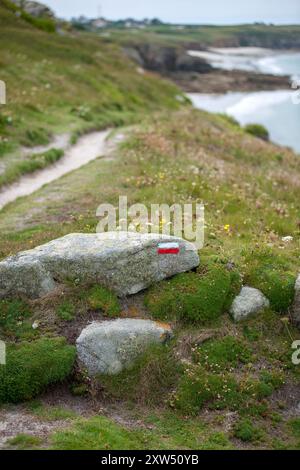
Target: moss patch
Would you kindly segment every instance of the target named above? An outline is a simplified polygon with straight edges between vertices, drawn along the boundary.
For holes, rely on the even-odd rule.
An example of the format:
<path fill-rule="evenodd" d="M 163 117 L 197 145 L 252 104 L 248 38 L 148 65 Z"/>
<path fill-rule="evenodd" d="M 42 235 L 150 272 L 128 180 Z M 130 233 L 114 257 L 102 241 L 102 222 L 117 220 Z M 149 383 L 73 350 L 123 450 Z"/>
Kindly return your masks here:
<path fill-rule="evenodd" d="M 64 338 L 43 338 L 30 343 L 28 342 L 17 345 L 9 344 L 7 347 L 7 356 L 6 365 L 0 365 L 0 402 L 17 402 L 31 399 L 43 391 L 49 384 L 62 381 L 71 373 L 75 358 L 75 348 L 66 344 Z"/>
<path fill-rule="evenodd" d="M 251 352 L 245 344 L 239 340 L 231 336 L 227 336 L 219 340 L 212 340 L 205 343 L 195 351 L 195 361 L 203 366 L 207 369 L 213 372 L 219 372 L 225 369 L 236 368 L 239 363 L 249 363 L 252 358 Z"/>
<path fill-rule="evenodd" d="M 106 316 L 110 317 L 114 317 L 118 315 L 121 311 L 120 303 L 117 297 L 113 292 L 106 288 L 102 286 L 93 286 L 89 291 L 87 297 L 88 303 L 91 309 L 95 310 L 99 310 L 103 312 Z"/>
<path fill-rule="evenodd" d="M 269 299 L 271 307 L 278 313 L 285 313 L 292 304 L 294 297 L 294 290 L 296 275 L 289 270 L 289 266 L 283 257 L 279 255 L 276 256 L 271 250 L 265 249 L 255 254 L 254 259 L 248 258 L 248 260 L 251 264 L 246 276 L 246 280 L 248 284 L 261 290 L 268 299 Z"/>
<path fill-rule="evenodd" d="M 185 273 L 177 275 L 173 279 L 162 282 L 150 289 L 145 299 L 145 303 L 153 317 L 162 320 L 178 320 L 189 323 L 200 324 L 207 324 L 217 320 L 231 302 L 233 294 L 239 283 L 233 273 L 220 264 L 212 263 L 200 268 L 197 273 Z"/>
<path fill-rule="evenodd" d="M 245 442 L 252 442 L 259 441 L 263 438 L 264 434 L 262 430 L 259 428 L 253 425 L 251 421 L 248 419 L 244 419 L 242 420 L 241 420 L 237 423 L 236 424 L 234 428 L 234 436 L 241 440 Z"/>
<path fill-rule="evenodd" d="M 16 299 L 14 300 L 0 300 L 0 332 L 3 337 L 14 338 L 29 338 L 35 335 L 35 332 L 32 328 L 32 322 L 30 319 L 32 314 L 29 305 L 25 302 L 21 300 Z"/>

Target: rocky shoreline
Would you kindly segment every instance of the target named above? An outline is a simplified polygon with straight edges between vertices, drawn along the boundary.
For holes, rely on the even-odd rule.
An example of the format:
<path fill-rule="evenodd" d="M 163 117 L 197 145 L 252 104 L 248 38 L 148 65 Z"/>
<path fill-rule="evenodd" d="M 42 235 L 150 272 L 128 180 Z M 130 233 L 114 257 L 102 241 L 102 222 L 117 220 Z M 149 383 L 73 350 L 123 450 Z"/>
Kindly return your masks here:
<path fill-rule="evenodd" d="M 213 67 L 206 59 L 189 55 L 186 49 L 181 47 L 167 47 L 154 44 L 140 44 L 135 46 L 125 48 L 124 51 L 127 56 L 141 67 L 147 70 L 155 72 L 173 81 L 185 92 L 212 93 L 224 93 L 232 91 L 260 91 L 282 89 L 290 89 L 290 78 L 287 76 L 279 76 L 268 74 L 238 70 L 226 70 Z"/>
<path fill-rule="evenodd" d="M 277 76 L 269 74 L 265 74 L 235 70 L 229 71 L 218 69 L 214 69 L 208 73 L 197 73 L 185 72 L 171 73 L 166 76 L 177 84 L 182 89 L 186 92 L 195 93 L 223 93 L 235 91 L 238 92 L 249 92 L 286 89 L 290 89 L 290 80 L 288 76 Z"/>

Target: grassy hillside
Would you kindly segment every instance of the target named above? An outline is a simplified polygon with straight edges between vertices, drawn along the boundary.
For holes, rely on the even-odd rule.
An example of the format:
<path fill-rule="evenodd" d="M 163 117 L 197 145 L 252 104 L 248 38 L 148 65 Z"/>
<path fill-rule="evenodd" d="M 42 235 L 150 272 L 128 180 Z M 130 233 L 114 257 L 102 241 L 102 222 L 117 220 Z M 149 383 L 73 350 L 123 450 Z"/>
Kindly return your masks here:
<path fill-rule="evenodd" d="M 32 442 L 28 436 L 20 436 L 10 444 L 17 447 L 44 446 L 62 449 L 81 448 L 116 448 L 299 448 L 299 419 L 293 417 L 299 400 L 299 366 L 293 366 L 291 360 L 291 342 L 300 337 L 289 318 L 295 277 L 299 271 L 299 192 L 300 160 L 293 153 L 251 136 L 226 118 L 192 110 L 178 112 L 157 115 L 133 130 L 110 158 L 94 162 L 6 208 L 0 215 L 0 253 L 2 257 L 73 231 L 94 232 L 97 223 L 96 208 L 102 201 L 117 204 L 119 194 L 127 195 L 130 203 L 205 201 L 206 211 L 206 239 L 198 272 L 185 274 L 150 289 L 143 296 L 133 297 L 129 306 L 119 305 L 117 299 L 94 287 L 87 289 L 70 285 L 53 297 L 12 307 L 6 303 L 6 311 L 18 311 L 18 317 L 2 324 L 2 333 L 11 341 L 36 340 L 45 336 L 63 336 L 72 343 L 86 319 L 116 316 L 135 316 L 172 321 L 176 336 L 170 346 L 151 350 L 136 363 L 135 367 L 112 380 L 102 376 L 100 391 L 95 384 L 89 391 L 107 416 L 80 420 L 70 407 L 70 393 L 83 393 L 86 398 L 80 398 L 91 413 L 87 392 L 90 386 L 83 378 L 75 377 L 60 399 L 61 411 L 49 404 L 49 397 L 26 407 L 30 414 L 52 420 L 64 415 L 66 429 L 52 435 Z M 233 323 L 228 313 L 230 303 L 242 281 L 259 288 L 270 298 L 271 308 L 239 324 Z M 282 242 L 282 236 L 293 236 L 291 243 Z M 40 324 L 34 332 L 30 326 L 33 320 Z M 17 321 L 21 314 L 23 318 L 21 326 Z"/>
<path fill-rule="evenodd" d="M 1 106 L 0 115 L 0 134 L 1 183 L 10 182 L 30 167 L 18 151 L 18 145 L 32 146 L 49 143 L 53 134 L 68 131 L 75 135 L 89 129 L 97 129 L 137 121 L 141 115 L 150 111 L 165 108 L 175 109 L 179 104 L 174 98 L 181 93 L 173 84 L 158 79 L 150 74 L 141 74 L 135 65 L 124 56 L 118 46 L 107 43 L 98 37 L 76 33 L 53 33 L 41 30 L 22 18 L 19 18 L 0 1 L 0 40 L 1 46 L 0 79 L 6 82 L 7 90 L 7 106 Z"/>
<path fill-rule="evenodd" d="M 96 210 L 100 203 L 118 204 L 119 195 L 127 195 L 129 204 L 205 202 L 205 246 L 200 252 L 201 263 L 198 269 L 162 282 L 135 296 L 123 300 L 99 285 L 84 285 L 68 282 L 52 294 L 33 301 L 25 297 L 0 300 L 0 337 L 7 342 L 7 366 L 0 366 L 1 422 L 10 424 L 13 411 L 15 436 L 5 444 L 7 448 L 96 449 L 255 449 L 300 449 L 300 421 L 298 416 L 300 367 L 292 364 L 292 342 L 300 337 L 290 318 L 295 279 L 299 271 L 300 227 L 300 155 L 249 134 L 230 118 L 198 111 L 188 106 L 179 107 L 177 88 L 155 76 L 140 73 L 122 54 L 119 47 L 93 35 L 68 33 L 62 35 L 46 32 L 0 7 L 0 40 L 5 46 L 0 59 L 0 76 L 8 85 L 8 105 L 1 108 L 1 161 L 6 172 L 22 159 L 17 146 L 45 143 L 57 132 L 69 132 L 74 136 L 89 129 L 132 123 L 113 132 L 111 138 L 119 136 L 106 158 L 98 159 L 42 188 L 30 196 L 20 199 L 0 210 L 0 259 L 72 232 L 96 233 Z M 171 322 L 175 336 L 169 344 L 151 348 L 141 355 L 132 368 L 116 376 L 90 380 L 76 367 L 74 343 L 81 330 L 90 321 L 115 317 L 150 318 Z M 269 309 L 239 323 L 234 323 L 227 311 L 243 283 L 258 288 L 271 300 Z M 59 157 L 52 153 L 49 161 Z"/>

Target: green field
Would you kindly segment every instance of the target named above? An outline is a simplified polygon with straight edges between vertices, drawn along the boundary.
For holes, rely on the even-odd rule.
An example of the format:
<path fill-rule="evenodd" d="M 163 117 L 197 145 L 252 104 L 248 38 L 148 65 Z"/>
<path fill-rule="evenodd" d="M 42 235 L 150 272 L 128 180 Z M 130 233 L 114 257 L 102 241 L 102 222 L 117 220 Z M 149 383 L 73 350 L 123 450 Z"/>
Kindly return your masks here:
<path fill-rule="evenodd" d="M 149 26 L 141 29 L 135 28 L 120 28 L 106 27 L 104 35 L 108 40 L 112 39 L 121 44 L 131 44 L 133 45 L 146 43 L 155 44 L 159 44 L 163 46 L 187 46 L 192 44 L 197 47 L 244 47 L 249 46 L 273 48 L 300 48 L 300 29 L 299 25 L 279 25 L 254 24 L 252 25 L 240 25 L 224 26 L 202 25 L 169 25 Z"/>

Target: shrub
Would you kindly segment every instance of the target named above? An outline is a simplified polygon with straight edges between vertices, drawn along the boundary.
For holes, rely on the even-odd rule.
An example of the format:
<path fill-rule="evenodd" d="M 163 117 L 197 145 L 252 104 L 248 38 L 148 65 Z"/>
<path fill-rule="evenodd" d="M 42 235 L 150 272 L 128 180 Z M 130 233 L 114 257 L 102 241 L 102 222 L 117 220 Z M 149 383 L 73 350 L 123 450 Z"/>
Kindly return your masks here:
<path fill-rule="evenodd" d="M 21 139 L 21 143 L 26 146 L 31 147 L 33 147 L 37 145 L 44 145 L 48 144 L 50 140 L 50 136 L 48 132 L 43 128 L 38 128 L 34 129 L 30 129 L 26 130 L 24 137 Z"/>
<path fill-rule="evenodd" d="M 263 435 L 263 431 L 259 428 L 254 426 L 249 419 L 244 419 L 242 420 L 241 420 L 235 425 L 234 430 L 234 436 L 241 440 L 245 442 L 249 442 L 258 441 L 262 439 Z"/>
<path fill-rule="evenodd" d="M 268 131 L 263 125 L 259 124 L 247 124 L 244 128 L 247 133 L 266 141 L 270 140 L 269 139 L 269 133 Z"/>
<path fill-rule="evenodd" d="M 227 368 L 237 367 L 239 362 L 246 363 L 250 362 L 251 358 L 251 353 L 244 343 L 231 336 L 227 336 L 219 340 L 208 341 L 198 348 L 195 354 L 196 361 L 208 370 L 215 372 L 221 372 Z"/>
<path fill-rule="evenodd" d="M 61 149 L 52 148 L 45 152 L 41 154 L 33 155 L 31 159 L 37 162 L 39 162 L 41 168 L 43 168 L 51 164 L 55 163 L 64 155 L 64 151 Z"/>
<path fill-rule="evenodd" d="M 237 281 L 233 273 L 229 271 L 222 265 L 215 263 L 211 263 L 196 273 L 184 273 L 176 276 L 170 280 L 161 282 L 149 290 L 145 300 L 146 305 L 149 309 L 154 318 L 170 320 L 175 319 L 186 322 L 203 324 L 217 319 L 232 301 L 233 293 L 236 289 Z"/>
<path fill-rule="evenodd" d="M 117 297 L 114 293 L 102 286 L 95 286 L 88 292 L 88 302 L 91 308 L 95 310 L 101 310 L 106 316 L 113 317 L 118 316 L 121 310 L 119 301 Z"/>
<path fill-rule="evenodd" d="M 256 253 L 256 259 L 251 261 L 251 266 L 246 276 L 246 280 L 248 284 L 261 290 L 268 299 L 269 299 L 271 307 L 278 313 L 282 313 L 286 312 L 293 302 L 294 296 L 294 287 L 296 278 L 294 274 L 289 271 L 288 267 L 282 258 L 270 252 L 266 251 L 261 253 Z"/>
<path fill-rule="evenodd" d="M 31 399 L 43 391 L 49 384 L 62 381 L 71 373 L 75 358 L 75 347 L 66 344 L 65 338 L 44 338 L 31 342 L 26 342 L 19 344 L 9 344 L 7 347 L 7 356 L 6 365 L 0 365 L 0 402 L 18 402 Z"/>

